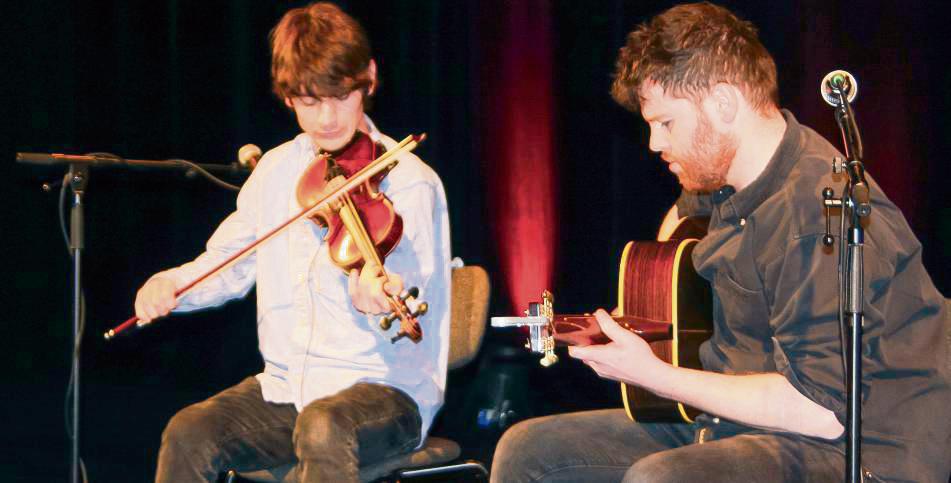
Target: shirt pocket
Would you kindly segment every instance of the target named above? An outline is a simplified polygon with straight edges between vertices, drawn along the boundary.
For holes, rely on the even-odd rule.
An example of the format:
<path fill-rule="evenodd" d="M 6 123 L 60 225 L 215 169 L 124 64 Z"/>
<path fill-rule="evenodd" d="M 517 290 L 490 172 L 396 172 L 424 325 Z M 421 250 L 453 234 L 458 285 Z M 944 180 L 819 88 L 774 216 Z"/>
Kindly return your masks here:
<path fill-rule="evenodd" d="M 714 302 L 715 317 L 719 320 L 717 331 L 717 338 L 722 345 L 728 345 L 724 350 L 733 349 L 747 354 L 746 358 L 755 359 L 757 366 L 767 360 L 766 355 L 771 353 L 771 330 L 769 326 L 769 313 L 762 290 L 749 289 L 739 284 L 726 271 L 721 271 L 716 274 L 714 288 L 715 293 Z M 751 359 L 746 363 L 754 363 Z"/>

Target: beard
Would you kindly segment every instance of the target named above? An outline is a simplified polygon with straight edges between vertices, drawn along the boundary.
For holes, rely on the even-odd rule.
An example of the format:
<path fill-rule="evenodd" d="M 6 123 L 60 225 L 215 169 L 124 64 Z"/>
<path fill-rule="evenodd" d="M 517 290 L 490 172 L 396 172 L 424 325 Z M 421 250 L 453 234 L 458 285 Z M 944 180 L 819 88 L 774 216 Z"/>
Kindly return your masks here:
<path fill-rule="evenodd" d="M 733 135 L 717 133 L 704 113 L 700 113 L 698 117 L 698 123 L 693 137 L 692 144 L 688 151 L 681 156 L 672 156 L 669 161 L 680 165 L 682 169 L 677 175 L 680 182 L 684 189 L 691 191 L 710 192 L 718 189 L 726 184 L 726 177 L 736 153 L 738 143 Z"/>

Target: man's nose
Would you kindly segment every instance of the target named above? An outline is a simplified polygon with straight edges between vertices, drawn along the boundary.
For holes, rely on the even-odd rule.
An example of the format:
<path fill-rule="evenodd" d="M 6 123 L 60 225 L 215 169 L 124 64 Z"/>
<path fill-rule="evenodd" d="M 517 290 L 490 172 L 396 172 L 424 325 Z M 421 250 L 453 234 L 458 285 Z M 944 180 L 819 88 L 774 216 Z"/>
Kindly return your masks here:
<path fill-rule="evenodd" d="M 318 123 L 320 130 L 327 131 L 333 130 L 336 126 L 336 122 L 337 118 L 336 113 L 336 107 L 333 102 L 320 102 L 318 109 Z"/>
<path fill-rule="evenodd" d="M 655 129 L 651 129 L 650 133 L 649 144 L 649 148 L 651 151 L 659 153 L 665 151 L 668 147 L 668 143 L 666 137 L 661 134 Z"/>

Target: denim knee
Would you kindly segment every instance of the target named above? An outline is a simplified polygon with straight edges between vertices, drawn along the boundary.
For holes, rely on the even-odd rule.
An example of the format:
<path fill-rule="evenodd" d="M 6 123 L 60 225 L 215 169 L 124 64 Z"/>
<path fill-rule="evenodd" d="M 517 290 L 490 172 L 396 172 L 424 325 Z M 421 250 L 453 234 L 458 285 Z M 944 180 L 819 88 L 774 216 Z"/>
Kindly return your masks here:
<path fill-rule="evenodd" d="M 623 483 L 676 483 L 684 481 L 683 467 L 676 461 L 677 458 L 671 458 L 662 452 L 649 455 L 639 460 L 631 466 L 624 476 Z"/>
<path fill-rule="evenodd" d="M 181 410 L 173 416 L 164 429 L 162 436 L 162 445 L 180 448 L 199 449 L 215 445 L 217 440 L 220 435 L 222 428 L 214 414 L 205 410 L 199 405 L 192 405 Z"/>
<path fill-rule="evenodd" d="M 311 404 L 298 417 L 293 433 L 294 446 L 299 459 L 312 459 L 311 455 L 319 455 L 327 452 L 328 448 L 338 448 L 342 445 L 352 448 L 355 443 L 355 430 L 344 413 L 331 405 Z"/>
<path fill-rule="evenodd" d="M 539 419 L 518 422 L 504 433 L 498 443 L 494 452 L 491 476 L 492 482 L 505 482 L 530 481 L 534 479 L 532 473 L 540 470 L 540 456 L 534 452 L 539 449 L 539 443 L 545 435 L 545 430 L 541 426 Z"/>

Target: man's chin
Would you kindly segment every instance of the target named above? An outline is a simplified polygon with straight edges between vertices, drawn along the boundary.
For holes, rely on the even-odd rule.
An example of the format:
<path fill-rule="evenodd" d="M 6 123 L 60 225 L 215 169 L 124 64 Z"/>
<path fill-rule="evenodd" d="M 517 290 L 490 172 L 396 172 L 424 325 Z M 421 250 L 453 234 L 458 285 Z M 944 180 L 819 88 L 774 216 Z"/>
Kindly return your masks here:
<path fill-rule="evenodd" d="M 322 137 L 311 135 L 311 138 L 315 145 L 323 151 L 330 152 L 334 152 L 340 150 L 348 144 L 352 138 L 352 136 L 342 136 L 330 138 Z"/>
<path fill-rule="evenodd" d="M 683 190 L 692 192 L 700 190 L 701 186 L 697 183 L 692 180 L 687 178 L 681 173 L 677 175 L 677 179 Z"/>
<path fill-rule="evenodd" d="M 321 140 L 314 140 L 315 144 L 321 151 L 328 152 L 335 152 L 346 146 L 346 141 L 334 141 L 330 142 Z"/>
<path fill-rule="evenodd" d="M 725 183 L 721 183 L 715 186 L 710 183 L 703 183 L 688 179 L 678 177 L 679 185 L 686 191 L 700 193 L 710 193 L 720 188 Z"/>

